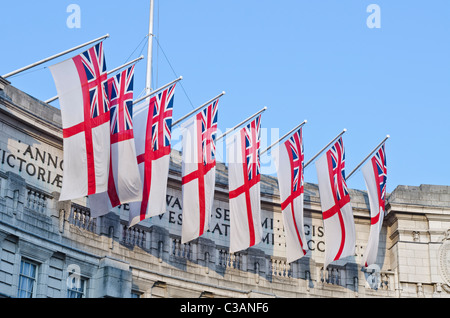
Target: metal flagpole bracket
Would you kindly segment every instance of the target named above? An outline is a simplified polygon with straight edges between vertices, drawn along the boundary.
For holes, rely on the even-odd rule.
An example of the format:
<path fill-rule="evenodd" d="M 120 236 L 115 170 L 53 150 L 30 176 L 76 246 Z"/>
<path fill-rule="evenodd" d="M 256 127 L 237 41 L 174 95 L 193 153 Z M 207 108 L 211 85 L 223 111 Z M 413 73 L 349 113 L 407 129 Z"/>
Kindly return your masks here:
<path fill-rule="evenodd" d="M 134 101 L 133 100 L 133 105 L 134 105 L 147 98 L 161 91 L 175 83 L 183 79 L 183 78 L 181 75 L 180 77 L 173 81 L 163 86 L 156 90 L 152 91 L 144 96 Z"/>
<path fill-rule="evenodd" d="M 216 139 L 216 143 L 227 135 L 232 132 L 239 127 L 255 117 L 260 114 L 267 110 L 267 107 L 264 107 L 264 108 L 250 117 L 238 124 L 232 128 Z"/>
<path fill-rule="evenodd" d="M 121 69 L 126 67 L 143 59 L 144 59 L 144 56 L 142 56 L 140 57 L 135 59 L 114 69 L 107 72 L 107 75 L 109 75 Z M 50 103 L 58 99 L 60 97 L 56 96 L 54 97 L 49 99 L 44 103 Z"/>
<path fill-rule="evenodd" d="M 301 124 L 297 126 L 287 133 L 277 141 L 271 145 L 263 151 L 261 152 L 261 156 L 268 151 L 277 144 L 279 143 L 288 136 L 295 131 L 299 129 L 308 122 L 306 121 L 308 120 L 304 120 Z"/>
<path fill-rule="evenodd" d="M 360 167 L 367 159 L 371 156 L 385 143 L 388 138 L 390 138 L 390 135 L 387 135 L 382 142 L 379 143 L 370 154 L 366 156 L 346 178 L 347 181 Z"/>
<path fill-rule="evenodd" d="M 344 128 L 342 132 L 339 134 L 331 141 L 324 147 L 314 156 L 305 164 L 304 168 L 305 168 L 312 162 L 326 149 L 338 139 L 348 130 Z"/>
<path fill-rule="evenodd" d="M 103 40 L 109 37 L 109 34 L 106 34 L 106 35 L 85 43 L 73 48 L 57 54 L 34 63 L 22 68 L 4 75 L 1 77 L 6 78 L 7 78 L 17 74 L 34 67 L 42 64 L 49 61 L 57 58 L 61 56 L 69 53 L 83 47 L 96 42 L 99 41 Z"/>
<path fill-rule="evenodd" d="M 178 124 L 190 116 L 211 103 L 226 94 L 224 90 L 222 93 L 211 99 L 200 106 L 196 108 L 181 118 L 174 122 L 173 121 L 172 127 L 176 126 Z"/>

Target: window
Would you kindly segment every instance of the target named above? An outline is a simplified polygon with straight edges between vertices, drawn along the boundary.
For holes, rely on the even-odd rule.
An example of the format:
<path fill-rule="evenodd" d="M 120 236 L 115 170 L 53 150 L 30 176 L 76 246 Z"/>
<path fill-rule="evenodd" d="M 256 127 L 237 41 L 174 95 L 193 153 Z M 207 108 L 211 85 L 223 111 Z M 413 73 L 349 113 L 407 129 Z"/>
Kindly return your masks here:
<path fill-rule="evenodd" d="M 141 293 L 137 291 L 132 291 L 131 294 L 131 298 L 140 298 L 142 297 L 142 293 Z"/>
<path fill-rule="evenodd" d="M 32 298 L 34 293 L 35 289 L 37 274 L 37 265 L 25 260 L 21 260 L 19 279 L 18 293 L 17 298 Z"/>
<path fill-rule="evenodd" d="M 85 298 L 86 290 L 86 280 L 75 276 L 68 278 L 67 298 Z"/>

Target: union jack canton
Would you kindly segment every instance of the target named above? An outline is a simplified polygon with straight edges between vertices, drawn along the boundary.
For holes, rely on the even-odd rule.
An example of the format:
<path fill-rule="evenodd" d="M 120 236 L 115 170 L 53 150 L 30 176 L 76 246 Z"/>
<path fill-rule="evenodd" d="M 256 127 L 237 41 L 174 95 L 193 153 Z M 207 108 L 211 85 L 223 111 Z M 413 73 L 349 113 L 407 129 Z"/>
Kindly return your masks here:
<path fill-rule="evenodd" d="M 329 172 L 330 174 L 330 181 L 332 181 L 332 186 L 335 197 L 336 203 L 341 207 L 347 203 L 350 199 L 345 177 L 345 152 L 342 139 L 341 137 L 331 148 L 328 153 L 330 157 L 332 166 Z"/>
<path fill-rule="evenodd" d="M 83 86 L 87 86 L 89 90 L 90 110 L 91 118 L 95 118 L 109 112 L 109 107 L 107 70 L 104 52 L 102 42 L 96 45 L 92 48 L 79 55 L 86 75 L 86 81 L 81 81 Z"/>
<path fill-rule="evenodd" d="M 133 114 L 133 92 L 134 70 L 134 64 L 133 66 L 109 79 L 108 84 L 110 104 L 110 109 L 111 113 L 110 116 L 111 134 L 113 135 L 134 129 L 133 128 L 132 118 Z"/>
<path fill-rule="evenodd" d="M 206 165 L 215 163 L 215 143 L 217 132 L 218 108 L 218 99 L 206 108 L 201 111 L 200 115 L 202 134 L 201 133 L 202 143 L 203 163 L 206 167 Z"/>
<path fill-rule="evenodd" d="M 296 133 L 291 136 L 285 143 L 287 149 L 291 158 L 292 181 L 292 192 L 295 193 L 298 191 L 303 194 L 304 178 L 303 172 L 304 166 L 304 150 L 302 136 L 302 131 L 300 128 Z"/>
<path fill-rule="evenodd" d="M 245 142 L 245 155 L 247 167 L 248 175 L 248 180 L 250 181 L 253 179 L 258 180 L 260 175 L 260 135 L 261 133 L 260 128 L 261 116 L 258 116 L 257 118 L 244 128 Z"/>
<path fill-rule="evenodd" d="M 375 174 L 377 181 L 378 199 L 380 211 L 385 211 L 386 188 L 387 176 L 387 168 L 385 152 L 385 145 L 383 144 L 382 146 L 376 153 L 372 158 L 372 163 L 375 169 L 376 166 Z"/>
<path fill-rule="evenodd" d="M 153 151 L 158 151 L 170 146 L 171 142 L 171 138 L 172 118 L 174 98 L 175 84 L 167 89 L 157 94 L 151 101 L 150 109 L 153 109 L 152 134 L 152 141 Z"/>

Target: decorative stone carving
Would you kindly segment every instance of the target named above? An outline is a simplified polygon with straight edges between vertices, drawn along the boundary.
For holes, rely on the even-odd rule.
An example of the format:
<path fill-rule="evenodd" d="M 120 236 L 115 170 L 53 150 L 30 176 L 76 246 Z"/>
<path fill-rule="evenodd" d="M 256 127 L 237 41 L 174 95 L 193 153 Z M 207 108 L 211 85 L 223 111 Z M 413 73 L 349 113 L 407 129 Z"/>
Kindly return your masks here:
<path fill-rule="evenodd" d="M 448 230 L 447 231 L 446 236 L 444 240 L 442 245 L 439 250 L 439 268 L 441 276 L 446 284 L 450 287 L 450 229 Z"/>

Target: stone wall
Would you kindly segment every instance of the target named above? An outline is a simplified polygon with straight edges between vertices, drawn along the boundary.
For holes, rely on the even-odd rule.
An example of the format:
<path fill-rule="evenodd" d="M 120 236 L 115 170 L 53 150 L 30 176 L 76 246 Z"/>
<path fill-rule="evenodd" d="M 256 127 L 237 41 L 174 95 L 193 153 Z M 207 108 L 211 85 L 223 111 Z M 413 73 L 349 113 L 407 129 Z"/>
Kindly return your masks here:
<path fill-rule="evenodd" d="M 350 192 L 355 219 L 357 243 L 355 255 L 333 263 L 327 270 L 323 270 L 324 234 L 318 188 L 316 184 L 305 184 L 305 229 L 310 251 L 305 257 L 291 264 L 286 263 L 284 232 L 280 208 L 277 180 L 270 176 L 261 176 L 261 194 L 264 241 L 256 246 L 234 254 L 229 253 L 229 220 L 227 167 L 218 163 L 213 221 L 210 232 L 188 244 L 181 244 L 182 203 L 181 198 L 181 159 L 178 151 L 173 151 L 168 186 L 166 214 L 142 222 L 132 228 L 128 228 L 128 207 L 124 205 L 97 219 L 90 218 L 89 204 L 86 199 L 60 202 L 62 146 L 59 111 L 27 95 L 4 81 L 0 82 L 0 295 L 7 297 L 18 297 L 20 262 L 25 260 L 37 265 L 38 275 L 33 297 L 65 298 L 71 281 L 84 280 L 84 297 L 165 297 L 237 297 L 347 297 L 449 297 L 450 213 L 450 187 L 423 185 L 419 187 L 398 186 L 388 198 L 387 212 L 380 238 L 377 266 L 363 272 L 360 265 L 369 234 L 370 224 L 367 193 L 355 189 Z"/>

